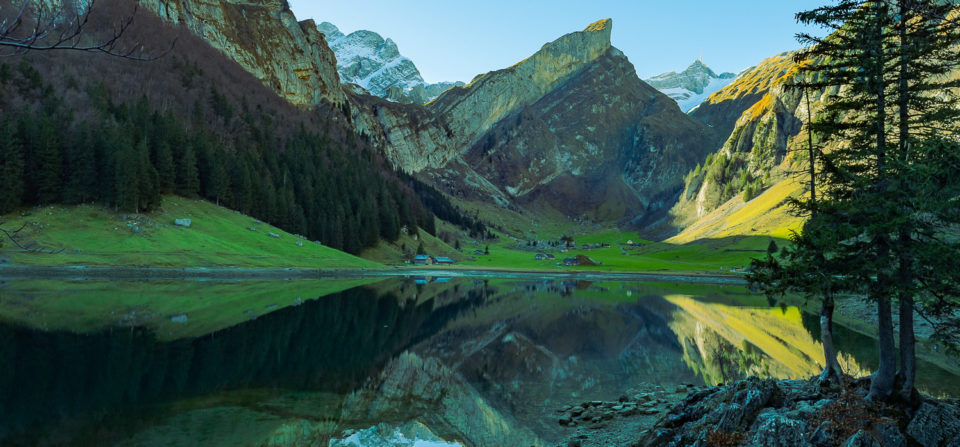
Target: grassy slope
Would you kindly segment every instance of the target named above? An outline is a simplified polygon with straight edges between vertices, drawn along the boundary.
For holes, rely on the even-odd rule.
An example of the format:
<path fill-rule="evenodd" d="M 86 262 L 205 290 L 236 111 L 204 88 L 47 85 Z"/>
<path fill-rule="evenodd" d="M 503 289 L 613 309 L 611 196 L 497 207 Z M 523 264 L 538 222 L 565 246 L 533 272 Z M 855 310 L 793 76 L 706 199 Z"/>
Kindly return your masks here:
<path fill-rule="evenodd" d="M 741 194 L 699 219 L 667 242 L 683 244 L 707 238 L 721 238 L 733 236 L 768 236 L 786 239 L 792 230 L 799 231 L 802 225 L 802 218 L 791 215 L 786 199 L 803 193 L 803 186 L 794 179 L 790 178 L 774 185 L 763 193 L 747 203 L 742 202 Z"/>
<path fill-rule="evenodd" d="M 458 261 L 463 259 L 464 255 L 438 238 L 424 231 L 419 231 L 414 240 L 414 235 L 402 234 L 397 241 L 389 242 L 382 240 L 375 246 L 364 250 L 361 254 L 362 258 L 389 265 L 402 265 L 414 255 L 419 245 L 422 244 L 425 252 L 431 255 L 450 257 Z M 437 219 L 436 224 L 438 231 L 446 231 L 465 242 L 467 239 L 460 230 L 448 223 Z"/>
<path fill-rule="evenodd" d="M 306 240 L 302 240 L 302 246 L 296 245 L 297 237 L 269 225 L 256 223 L 255 219 L 204 201 L 167 196 L 160 210 L 141 216 L 125 216 L 99 206 L 48 206 L 3 216 L 0 220 L 4 229 L 15 229 L 28 224 L 18 236 L 20 243 L 42 249 L 47 253 L 22 251 L 8 240 L 3 241 L 0 254 L 9 258 L 12 264 L 53 266 L 72 265 L 108 266 L 195 267 L 223 268 L 236 267 L 261 268 L 376 268 L 382 265 Z M 173 221 L 178 218 L 191 218 L 191 228 L 176 227 Z M 279 238 L 270 237 L 269 233 L 278 234 Z"/>

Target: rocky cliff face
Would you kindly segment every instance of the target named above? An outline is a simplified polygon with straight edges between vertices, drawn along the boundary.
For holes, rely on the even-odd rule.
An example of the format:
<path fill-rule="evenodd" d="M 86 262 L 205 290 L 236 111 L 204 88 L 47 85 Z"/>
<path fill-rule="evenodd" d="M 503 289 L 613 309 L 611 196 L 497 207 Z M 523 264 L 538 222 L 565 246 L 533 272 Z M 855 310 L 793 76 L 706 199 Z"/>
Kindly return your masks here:
<path fill-rule="evenodd" d="M 617 220 L 650 214 L 672 203 L 681 186 L 679 178 L 720 142 L 710 129 L 684 115 L 672 100 L 640 81 L 628 59 L 610 43 L 611 20 L 603 20 L 549 43 L 531 57 L 511 67 L 478 76 L 468 86 L 450 89 L 426 107 L 445 118 L 453 132 L 452 147 L 460 153 L 475 179 L 463 181 L 500 192 L 499 196 L 519 205 L 547 205 L 566 215 L 604 220 Z"/>
<path fill-rule="evenodd" d="M 759 64 L 745 70 L 727 86 L 708 96 L 690 115 L 700 121 L 716 129 L 725 136 L 731 134 L 737 121 L 741 115 L 764 97 L 775 85 L 782 84 L 782 78 L 796 65 L 793 61 L 794 52 L 787 52 L 764 60 Z"/>
<path fill-rule="evenodd" d="M 522 203 L 543 202 L 571 216 L 588 211 L 598 220 L 618 219 L 625 215 L 635 216 L 661 207 L 678 191 L 680 177 L 711 149 L 712 134 L 705 127 L 684 115 L 671 100 L 638 79 L 632 64 L 613 47 L 537 101 L 510 115 L 492 127 L 465 155 L 467 162 L 484 177 Z"/>
<path fill-rule="evenodd" d="M 367 136 L 378 142 L 385 152 L 388 160 L 395 166 L 401 167 L 410 172 L 420 172 L 426 169 L 435 169 L 444 166 L 457 157 L 457 153 L 452 149 L 451 139 L 453 132 L 443 116 L 437 115 L 418 105 L 397 103 L 369 95 L 364 91 L 348 93 L 351 110 L 351 117 L 358 132 Z"/>
<path fill-rule="evenodd" d="M 571 76 L 583 70 L 587 64 L 598 58 L 611 48 L 610 35 L 612 28 L 612 20 L 606 19 L 590 25 L 583 31 L 568 34 L 546 45 L 532 56 L 508 68 L 480 75 L 467 85 L 450 89 L 428 105 L 436 113 L 448 116 L 451 127 L 457 130 L 455 142 L 458 150 L 466 150 L 476 142 L 480 136 L 502 119 L 524 107 L 531 105 L 564 82 Z"/>
<path fill-rule="evenodd" d="M 317 26 L 319 31 L 325 35 L 331 48 L 336 54 L 338 71 L 343 82 L 358 85 L 373 95 L 396 102 L 424 104 L 451 87 L 465 85 L 461 82 L 445 82 L 429 84 L 424 81 L 419 71 L 411 60 L 401 55 L 395 42 L 372 31 L 360 30 L 345 36 L 334 24 L 324 22 Z"/>
<path fill-rule="evenodd" d="M 292 103 L 307 107 L 326 101 L 342 104 L 346 99 L 336 71 L 336 59 L 312 20 L 298 22 L 284 0 L 144 0 L 139 4 L 168 22 L 181 25 L 232 59 Z"/>
<path fill-rule="evenodd" d="M 683 71 L 679 73 L 673 72 L 666 73 L 644 80 L 650 85 L 656 88 L 676 101 L 685 113 L 701 104 L 708 97 L 715 92 L 730 84 L 737 76 L 733 73 L 723 73 L 718 75 L 702 62 L 698 60 L 693 63 Z"/>
<path fill-rule="evenodd" d="M 806 141 L 804 124 L 807 114 L 806 104 L 800 91 L 789 87 L 799 75 L 791 53 L 785 53 L 766 60 L 741 74 L 734 83 L 714 94 L 690 115 L 729 136 L 719 151 L 710 155 L 702 165 L 687 175 L 683 195 L 671 211 L 675 223 L 682 227 L 688 226 L 730 200 L 748 201 L 764 190 L 786 179 L 786 171 L 800 168 L 794 165 L 799 162 L 791 155 L 793 149 L 800 149 Z M 811 108 L 820 108 L 822 92 L 810 92 Z"/>
<path fill-rule="evenodd" d="M 355 130 L 370 137 L 382 147 L 391 162 L 409 171 L 417 172 L 428 167 L 441 166 L 452 158 L 449 140 L 450 130 L 444 122 L 422 108 L 397 104 L 391 105 L 367 94 L 366 90 L 342 84 L 337 71 L 337 60 L 321 29 L 334 34 L 330 27 L 318 26 L 311 20 L 298 22 L 283 0 L 145 0 L 142 5 L 166 21 L 184 27 L 239 64 L 291 103 L 308 108 L 323 101 L 341 105 L 352 120 Z M 395 48 L 384 41 L 382 55 L 398 54 Z M 358 63 L 356 69 L 362 72 L 364 63 Z"/>
<path fill-rule="evenodd" d="M 721 142 L 709 128 L 688 117 L 668 98 L 639 80 L 631 64 L 610 42 L 612 22 L 606 19 L 544 45 L 536 54 L 511 67 L 478 76 L 469 85 L 451 88 L 426 105 L 400 104 L 365 94 L 365 89 L 388 97 L 409 93 L 411 84 L 422 80 L 412 64 L 400 55 L 394 43 L 367 31 L 344 36 L 327 23 L 319 27 L 310 20 L 299 23 L 281 0 L 148 0 L 143 4 L 167 21 L 182 25 L 233 59 L 292 103 L 307 107 L 326 101 L 339 104 L 356 130 L 378 144 L 393 164 L 409 172 L 426 172 L 452 192 L 493 201 L 508 207 L 545 205 L 568 215 L 616 221 L 655 214 L 673 203 L 682 186 L 679 178 Z M 367 87 L 340 83 L 334 56 L 322 31 L 330 35 L 335 47 L 357 56 L 340 68 L 340 73 L 362 79 Z M 390 78 L 410 80 L 390 85 Z"/>

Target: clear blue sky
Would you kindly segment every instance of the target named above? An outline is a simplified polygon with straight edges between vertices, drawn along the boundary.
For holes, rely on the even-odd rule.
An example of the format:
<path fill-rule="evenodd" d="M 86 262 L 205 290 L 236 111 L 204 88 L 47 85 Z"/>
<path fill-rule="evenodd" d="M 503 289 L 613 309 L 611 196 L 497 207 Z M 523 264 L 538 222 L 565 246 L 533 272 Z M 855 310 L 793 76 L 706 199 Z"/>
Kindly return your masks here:
<path fill-rule="evenodd" d="M 800 47 L 793 36 L 802 28 L 794 22 L 794 12 L 830 3 L 823 0 L 492 0 L 469 2 L 442 0 L 290 0 L 291 7 L 299 20 L 310 18 L 335 24 L 346 34 L 359 29 L 367 29 L 393 39 L 398 45 L 401 53 L 414 61 L 426 81 L 468 81 L 478 74 L 512 65 L 534 53 L 544 44 L 569 32 L 581 30 L 594 21 L 608 17 L 613 19 L 612 43 L 627 55 L 641 77 L 649 77 L 663 72 L 681 70 L 703 54 L 704 62 L 719 73 L 725 71 L 738 72 L 776 54 Z"/>

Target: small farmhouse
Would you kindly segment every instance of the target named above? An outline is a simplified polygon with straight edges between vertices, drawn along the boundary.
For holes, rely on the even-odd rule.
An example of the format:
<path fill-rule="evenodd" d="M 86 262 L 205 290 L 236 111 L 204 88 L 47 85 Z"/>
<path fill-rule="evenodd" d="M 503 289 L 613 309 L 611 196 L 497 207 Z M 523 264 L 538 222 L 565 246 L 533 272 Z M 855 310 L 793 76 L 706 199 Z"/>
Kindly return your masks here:
<path fill-rule="evenodd" d="M 431 256 L 427 255 L 417 255 L 413 260 L 413 264 L 420 265 L 430 265 L 434 264 L 434 260 Z"/>
<path fill-rule="evenodd" d="M 435 258 L 434 259 L 434 263 L 437 264 L 447 265 L 451 265 L 456 263 L 452 258 L 446 257 L 437 257 Z"/>
<path fill-rule="evenodd" d="M 603 264 L 586 256 L 582 255 L 577 255 L 576 257 L 570 258 L 565 258 L 563 262 L 563 266 L 598 266 Z"/>

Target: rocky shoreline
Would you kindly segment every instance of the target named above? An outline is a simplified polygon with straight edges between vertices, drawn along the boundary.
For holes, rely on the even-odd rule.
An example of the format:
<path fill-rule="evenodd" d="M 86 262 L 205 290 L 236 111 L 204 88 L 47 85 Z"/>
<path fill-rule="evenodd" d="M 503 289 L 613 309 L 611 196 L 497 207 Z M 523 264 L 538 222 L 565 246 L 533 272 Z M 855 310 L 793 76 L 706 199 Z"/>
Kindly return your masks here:
<path fill-rule="evenodd" d="M 696 393 L 703 389 L 690 384 L 684 384 L 671 389 L 653 385 L 644 390 L 633 390 L 614 401 L 588 401 L 575 405 L 567 405 L 558 410 L 557 422 L 563 427 L 569 429 L 565 441 L 556 446 L 561 447 L 581 447 L 621 445 L 629 445 L 635 442 L 640 435 L 649 431 L 673 407 L 691 393 Z"/>
<path fill-rule="evenodd" d="M 669 403 L 671 395 L 635 396 L 622 402 L 588 402 L 560 410 L 558 420 L 561 425 L 579 427 L 560 446 L 576 447 L 605 445 L 726 447 L 731 446 L 770 447 L 815 447 L 836 446 L 853 447 L 960 446 L 960 404 L 954 399 L 935 399 L 925 396 L 913 405 L 879 405 L 866 401 L 867 381 L 850 381 L 842 387 L 821 387 L 815 377 L 808 380 L 779 380 L 753 377 L 725 385 L 703 388 L 689 387 L 689 396 Z M 653 422 L 649 417 L 650 413 L 659 415 Z"/>

